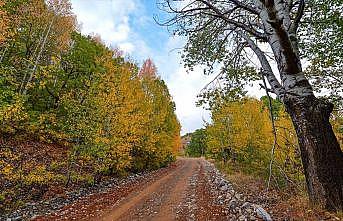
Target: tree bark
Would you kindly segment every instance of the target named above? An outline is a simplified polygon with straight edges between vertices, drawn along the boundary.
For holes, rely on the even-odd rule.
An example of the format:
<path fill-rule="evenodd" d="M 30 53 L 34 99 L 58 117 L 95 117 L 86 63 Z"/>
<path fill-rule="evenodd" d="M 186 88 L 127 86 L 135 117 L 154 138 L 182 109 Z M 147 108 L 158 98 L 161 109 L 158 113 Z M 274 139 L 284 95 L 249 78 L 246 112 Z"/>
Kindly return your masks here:
<path fill-rule="evenodd" d="M 313 204 L 332 211 L 338 211 L 343 210 L 343 154 L 329 121 L 330 115 L 333 109 L 333 105 L 326 101 L 319 99 L 314 96 L 308 96 L 306 97 L 296 97 L 288 98 L 285 102 L 287 110 L 291 117 L 296 130 L 305 174 L 310 202 Z"/>

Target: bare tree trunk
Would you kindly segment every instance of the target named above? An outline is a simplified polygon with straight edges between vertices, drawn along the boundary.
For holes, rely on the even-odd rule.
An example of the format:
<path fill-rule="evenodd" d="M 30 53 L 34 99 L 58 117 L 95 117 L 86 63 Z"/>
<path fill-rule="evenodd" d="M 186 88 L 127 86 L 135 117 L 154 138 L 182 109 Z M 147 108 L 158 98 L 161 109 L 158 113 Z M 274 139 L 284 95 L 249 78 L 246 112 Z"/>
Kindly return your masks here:
<path fill-rule="evenodd" d="M 309 96 L 305 98 L 291 98 L 285 101 L 287 110 L 291 117 L 297 133 L 307 185 L 310 200 L 312 204 L 318 205 L 332 211 L 336 211 L 343 210 L 343 155 L 330 123 L 329 118 L 333 109 L 333 105 L 323 100 L 318 99 L 313 96 Z"/>
<path fill-rule="evenodd" d="M 49 25 L 50 24 L 47 24 L 44 29 L 42 33 L 42 35 L 39 40 L 34 50 L 34 51 L 31 56 L 32 56 L 32 58 L 28 58 L 30 61 L 27 65 L 25 70 L 24 71 L 25 73 L 20 85 L 19 89 L 19 93 L 21 94 L 23 89 L 24 89 L 23 87 L 25 86 L 25 82 L 29 71 L 29 67 L 31 66 L 31 61 L 36 55 L 37 52 L 39 47 L 43 41 L 45 37 L 46 30 L 48 29 Z"/>
<path fill-rule="evenodd" d="M 53 26 L 54 19 L 52 19 L 49 25 L 49 27 L 46 33 L 42 44 L 39 52 L 36 58 L 35 63 L 31 71 L 29 78 L 26 83 L 23 89 L 22 94 L 24 94 L 24 96 L 27 92 L 27 87 L 28 85 L 32 80 L 37 68 L 38 64 L 39 61 L 45 46 L 46 42 L 51 30 L 52 24 Z"/>

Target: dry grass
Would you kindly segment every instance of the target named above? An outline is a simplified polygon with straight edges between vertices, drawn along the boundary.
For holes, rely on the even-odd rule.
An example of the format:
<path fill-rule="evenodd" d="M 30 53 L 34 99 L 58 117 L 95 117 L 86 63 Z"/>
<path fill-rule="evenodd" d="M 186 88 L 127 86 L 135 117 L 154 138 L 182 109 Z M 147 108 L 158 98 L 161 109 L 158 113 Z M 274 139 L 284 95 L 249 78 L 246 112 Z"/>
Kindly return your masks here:
<path fill-rule="evenodd" d="M 227 169 L 221 165 L 217 165 L 226 175 L 228 180 L 233 184 L 235 189 L 245 195 L 248 199 L 248 201 L 262 205 L 266 208 L 272 216 L 274 220 L 284 220 L 301 221 L 306 220 L 311 221 L 322 220 L 343 221 L 343 213 L 329 213 L 319 208 L 311 207 L 308 200 L 305 190 L 300 191 L 289 188 L 279 189 L 273 188 L 266 192 L 267 187 L 265 180 L 258 176 L 254 175 L 247 175 L 236 169 Z"/>

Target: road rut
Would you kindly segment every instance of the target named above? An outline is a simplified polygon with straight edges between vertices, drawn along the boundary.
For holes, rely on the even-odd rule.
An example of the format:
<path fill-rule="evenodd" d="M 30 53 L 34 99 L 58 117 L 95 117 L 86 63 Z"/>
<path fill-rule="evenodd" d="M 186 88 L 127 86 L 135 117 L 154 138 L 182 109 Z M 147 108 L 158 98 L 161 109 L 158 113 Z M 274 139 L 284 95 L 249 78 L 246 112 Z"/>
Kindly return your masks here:
<path fill-rule="evenodd" d="M 90 195 L 81 199 L 76 202 L 61 209 L 50 215 L 37 217 L 33 220 L 63 220 L 124 221 L 130 221 L 137 220 L 142 221 L 197 220 L 227 220 L 227 210 L 224 205 L 219 205 L 215 203 L 216 197 L 211 194 L 209 183 L 206 170 L 206 160 L 199 158 L 179 158 L 176 163 L 166 168 L 153 172 L 149 177 L 143 177 L 139 180 L 122 186 L 117 186 L 105 192 Z"/>
<path fill-rule="evenodd" d="M 184 195 L 187 194 L 188 182 L 189 179 L 200 165 L 199 160 L 193 159 L 181 159 L 181 163 L 174 171 L 139 191 L 131 194 L 120 202 L 118 204 L 110 213 L 100 219 L 105 221 L 120 220 L 175 220 L 176 218 L 177 207 L 183 202 Z"/>

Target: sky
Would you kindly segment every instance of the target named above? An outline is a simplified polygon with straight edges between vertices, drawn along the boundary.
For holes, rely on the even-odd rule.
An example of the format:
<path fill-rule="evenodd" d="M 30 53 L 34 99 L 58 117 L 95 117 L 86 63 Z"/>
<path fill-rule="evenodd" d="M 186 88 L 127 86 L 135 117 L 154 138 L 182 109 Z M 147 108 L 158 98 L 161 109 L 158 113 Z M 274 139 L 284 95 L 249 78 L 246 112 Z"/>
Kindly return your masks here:
<path fill-rule="evenodd" d="M 140 64 L 147 58 L 151 58 L 157 66 L 159 75 L 166 83 L 176 105 L 176 113 L 182 126 L 182 134 L 190 132 L 202 127 L 205 121 L 210 122 L 210 113 L 201 107 L 196 107 L 196 97 L 200 90 L 215 76 L 207 76 L 203 74 L 203 70 L 200 66 L 195 67 L 193 71 L 189 72 L 183 67 L 180 52 L 185 43 L 185 39 L 171 35 L 167 28 L 159 25 L 154 21 L 154 17 L 161 19 L 165 18 L 166 14 L 157 7 L 156 0 L 71 0 L 73 10 L 80 25 L 80 31 L 84 34 L 96 34 L 100 35 L 102 40 L 109 46 L 118 48 L 124 52 L 126 56 Z M 258 97 L 262 92 L 256 90 L 250 90 L 250 94 Z"/>

